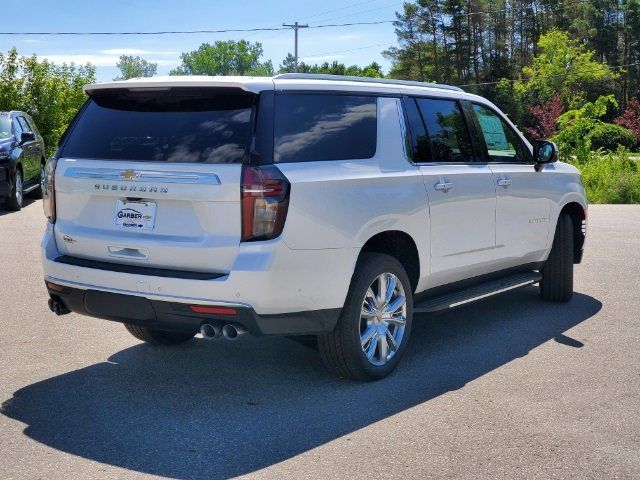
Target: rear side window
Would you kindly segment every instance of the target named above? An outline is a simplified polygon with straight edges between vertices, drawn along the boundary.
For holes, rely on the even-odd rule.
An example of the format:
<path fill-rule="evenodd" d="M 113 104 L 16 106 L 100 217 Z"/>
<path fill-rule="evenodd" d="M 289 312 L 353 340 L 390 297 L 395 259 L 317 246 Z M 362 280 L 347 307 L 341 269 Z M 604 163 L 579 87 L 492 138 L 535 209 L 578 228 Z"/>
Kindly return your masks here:
<path fill-rule="evenodd" d="M 463 114 L 458 103 L 452 100 L 445 100 L 418 98 L 417 102 L 432 148 L 432 162 L 470 162 L 474 161 L 472 145 Z"/>
<path fill-rule="evenodd" d="M 414 99 L 409 97 L 404 103 L 406 113 L 412 137 L 413 161 L 416 163 L 426 163 L 431 161 L 431 153 L 429 139 L 419 112 Z"/>
<path fill-rule="evenodd" d="M 92 97 L 63 146 L 62 156 L 72 158 L 145 161 L 178 163 L 182 162 L 215 164 L 224 163 L 239 163 L 244 160 L 252 131 L 251 121 L 255 95 L 195 89 L 175 89 L 171 91 L 160 92 L 142 91 L 137 92 L 117 91 Z"/>
<path fill-rule="evenodd" d="M 366 159 L 375 156 L 377 137 L 377 98 L 370 96 L 323 94 L 296 94 L 277 94 L 275 103 L 274 162 L 296 162 L 355 159 Z"/>

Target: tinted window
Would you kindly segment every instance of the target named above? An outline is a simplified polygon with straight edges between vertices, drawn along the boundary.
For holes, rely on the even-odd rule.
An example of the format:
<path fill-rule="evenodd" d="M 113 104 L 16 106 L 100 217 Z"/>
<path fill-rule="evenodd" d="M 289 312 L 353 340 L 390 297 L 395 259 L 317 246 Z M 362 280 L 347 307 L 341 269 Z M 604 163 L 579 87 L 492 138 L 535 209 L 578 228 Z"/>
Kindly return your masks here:
<path fill-rule="evenodd" d="M 493 111 L 483 106 L 474 103 L 472 107 L 480 131 L 487 150 L 489 160 L 501 162 L 526 162 L 530 161 L 530 155 L 528 155 L 528 151 L 517 133 Z"/>
<path fill-rule="evenodd" d="M 404 103 L 412 139 L 413 161 L 416 163 L 425 163 L 431 161 L 431 152 L 428 137 L 422 120 L 414 99 L 406 99 L 408 100 Z"/>
<path fill-rule="evenodd" d="M 255 96 L 188 89 L 178 89 L 168 92 L 137 92 L 119 91 L 93 98 L 87 105 L 65 143 L 62 156 L 74 158 L 175 162 L 221 163 L 237 163 L 243 161 L 251 132 L 251 113 Z"/>
<path fill-rule="evenodd" d="M 417 102 L 431 143 L 433 154 L 433 162 L 473 162 L 473 152 L 469 135 L 461 109 L 456 101 L 419 98 Z"/>
<path fill-rule="evenodd" d="M 14 118 L 13 124 L 14 128 L 14 134 L 17 140 L 19 141 L 23 130 L 18 118 Z"/>
<path fill-rule="evenodd" d="M 19 116 L 17 119 L 20 125 L 21 129 L 25 132 L 31 132 L 32 130 L 30 125 L 26 118 Z"/>
<path fill-rule="evenodd" d="M 11 121 L 9 117 L 7 116 L 0 116 L 0 138 L 3 139 L 11 137 L 12 133 L 11 125 Z"/>
<path fill-rule="evenodd" d="M 363 96 L 318 94 L 285 94 L 276 96 L 275 111 L 275 134 L 274 157 L 276 162 L 296 162 L 330 160 L 363 159 L 374 157 L 376 149 L 377 132 L 376 111 L 376 98 Z"/>

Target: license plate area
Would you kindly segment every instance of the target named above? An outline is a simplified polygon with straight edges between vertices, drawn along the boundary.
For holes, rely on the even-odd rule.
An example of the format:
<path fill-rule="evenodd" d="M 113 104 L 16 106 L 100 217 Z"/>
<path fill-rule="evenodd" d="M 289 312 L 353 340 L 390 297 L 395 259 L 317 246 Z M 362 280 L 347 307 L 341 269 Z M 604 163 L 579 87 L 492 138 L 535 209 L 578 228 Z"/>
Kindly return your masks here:
<path fill-rule="evenodd" d="M 127 230 L 153 230 L 155 225 L 156 211 L 156 203 L 152 202 L 148 202 L 120 200 L 116 200 L 114 219 L 114 226 Z"/>

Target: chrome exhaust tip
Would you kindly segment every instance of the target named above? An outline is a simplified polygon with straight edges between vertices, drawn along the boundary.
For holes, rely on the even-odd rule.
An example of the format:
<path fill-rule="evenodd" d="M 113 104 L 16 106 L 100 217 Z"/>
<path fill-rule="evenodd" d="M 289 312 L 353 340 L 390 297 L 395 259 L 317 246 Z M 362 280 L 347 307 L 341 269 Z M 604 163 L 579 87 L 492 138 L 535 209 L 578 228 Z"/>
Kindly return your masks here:
<path fill-rule="evenodd" d="M 213 339 L 222 335 L 222 330 L 220 326 L 215 324 L 211 324 L 203 323 L 200 328 L 200 332 L 203 338 L 209 340 Z"/>
<path fill-rule="evenodd" d="M 222 334 L 226 340 L 236 340 L 238 337 L 247 333 L 247 330 L 243 327 L 239 325 L 227 324 L 222 327 Z"/>

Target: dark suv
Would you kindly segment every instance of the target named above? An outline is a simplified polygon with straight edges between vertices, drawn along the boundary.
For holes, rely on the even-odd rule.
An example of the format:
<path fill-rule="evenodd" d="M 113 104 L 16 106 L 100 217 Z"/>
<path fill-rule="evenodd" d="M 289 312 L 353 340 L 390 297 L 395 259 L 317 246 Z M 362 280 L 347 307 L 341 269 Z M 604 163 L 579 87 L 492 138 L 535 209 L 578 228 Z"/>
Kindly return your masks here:
<path fill-rule="evenodd" d="M 44 177 L 45 153 L 43 138 L 37 130 L 34 122 L 28 114 L 18 111 L 0 112 L 0 202 L 3 198 L 7 208 L 11 210 L 18 210 L 22 208 L 24 194 L 32 192 L 41 197 L 42 190 L 41 181 Z"/>

